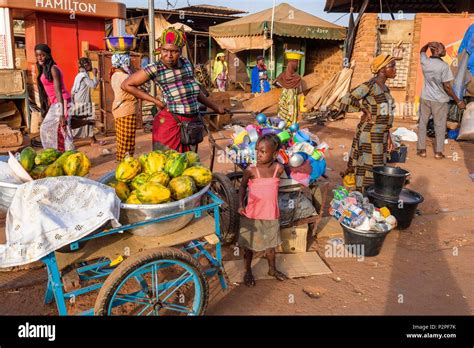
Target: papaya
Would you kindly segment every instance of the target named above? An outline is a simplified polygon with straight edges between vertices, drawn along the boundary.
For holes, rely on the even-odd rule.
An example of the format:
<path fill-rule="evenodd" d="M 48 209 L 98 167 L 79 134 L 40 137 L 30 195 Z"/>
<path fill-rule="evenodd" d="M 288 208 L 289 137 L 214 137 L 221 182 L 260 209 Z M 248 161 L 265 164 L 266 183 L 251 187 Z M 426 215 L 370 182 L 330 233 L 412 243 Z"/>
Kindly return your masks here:
<path fill-rule="evenodd" d="M 175 150 L 166 150 L 164 153 L 164 155 L 168 158 L 169 158 L 174 155 L 179 155 L 179 152 Z"/>
<path fill-rule="evenodd" d="M 140 202 L 144 204 L 159 204 L 167 202 L 170 200 L 171 194 L 170 190 L 161 184 L 149 182 L 140 186 L 136 191 L 136 195 Z"/>
<path fill-rule="evenodd" d="M 185 169 L 187 168 L 188 164 L 185 154 L 180 154 L 177 156 L 172 155 L 166 162 L 164 170 L 173 178 L 175 178 L 181 176 Z"/>
<path fill-rule="evenodd" d="M 142 170 L 143 171 L 144 171 L 145 165 L 146 160 L 148 156 L 148 153 L 144 153 L 146 154 L 143 154 L 139 156 L 139 160 Z"/>
<path fill-rule="evenodd" d="M 201 188 L 206 186 L 210 184 L 212 180 L 212 172 L 208 169 L 204 167 L 200 166 L 194 166 L 189 168 L 188 168 L 184 171 L 182 175 L 184 176 L 188 176 L 192 177 L 195 182 L 197 187 Z"/>
<path fill-rule="evenodd" d="M 147 182 L 149 178 L 149 175 L 145 173 L 140 173 L 131 181 L 130 186 L 135 190 L 139 188 L 139 187 Z"/>
<path fill-rule="evenodd" d="M 48 148 L 50 149 L 46 149 L 35 156 L 35 164 L 38 165 L 47 165 L 51 164 L 57 160 L 60 156 L 61 154 L 62 153 L 57 150 L 53 148 Z"/>
<path fill-rule="evenodd" d="M 40 179 L 45 177 L 45 170 L 47 169 L 48 165 L 38 165 L 40 166 L 36 166 L 31 170 L 30 175 L 34 180 Z"/>
<path fill-rule="evenodd" d="M 64 174 L 63 170 L 61 166 L 55 162 L 48 166 L 44 172 L 45 176 L 48 177 L 52 177 L 63 176 Z"/>
<path fill-rule="evenodd" d="M 73 150 L 70 150 L 66 151 L 57 159 L 55 163 L 57 163 L 62 167 L 63 167 L 68 157 L 73 154 L 77 153 L 77 151 Z M 63 169 L 64 171 L 64 168 Z"/>
<path fill-rule="evenodd" d="M 88 157 L 83 153 L 79 152 L 79 153 L 81 156 L 81 160 L 78 171 L 77 170 L 76 175 L 83 177 L 87 175 L 89 172 L 91 167 L 91 163 Z"/>
<path fill-rule="evenodd" d="M 171 180 L 169 184 L 170 191 L 172 196 L 175 200 L 179 200 L 183 199 L 192 195 L 197 191 L 195 182 L 191 177 L 187 176 L 181 176 Z"/>
<path fill-rule="evenodd" d="M 32 147 L 27 147 L 21 151 L 20 156 L 20 163 L 24 169 L 28 172 L 30 172 L 35 164 L 36 152 Z"/>
<path fill-rule="evenodd" d="M 117 167 L 116 171 L 115 176 L 118 181 L 126 182 L 127 183 L 131 181 L 137 175 L 141 172 L 141 165 L 139 161 L 130 156 L 126 156 L 124 160 L 121 161 Z"/>
<path fill-rule="evenodd" d="M 122 202 L 124 202 L 127 200 L 131 193 L 130 189 L 126 183 L 122 182 L 118 182 L 115 187 L 115 191 L 117 196 L 119 197 Z"/>
<path fill-rule="evenodd" d="M 159 171 L 152 174 L 148 180 L 148 182 L 151 182 L 158 183 L 164 186 L 168 186 L 169 183 L 171 178 L 170 177 L 167 173 L 163 171 Z"/>
<path fill-rule="evenodd" d="M 185 152 L 186 157 L 188 161 L 189 166 L 191 166 L 196 163 L 199 162 L 200 162 L 200 158 L 198 154 L 192 151 L 187 151 L 189 152 Z"/>
<path fill-rule="evenodd" d="M 152 174 L 156 172 L 161 171 L 164 169 L 167 159 L 165 155 L 153 152 L 150 152 L 147 156 L 143 166 L 142 169 L 145 173 Z"/>
<path fill-rule="evenodd" d="M 142 204 L 142 202 L 138 199 L 136 195 L 136 191 L 132 191 L 132 192 L 125 202 L 127 204 Z"/>

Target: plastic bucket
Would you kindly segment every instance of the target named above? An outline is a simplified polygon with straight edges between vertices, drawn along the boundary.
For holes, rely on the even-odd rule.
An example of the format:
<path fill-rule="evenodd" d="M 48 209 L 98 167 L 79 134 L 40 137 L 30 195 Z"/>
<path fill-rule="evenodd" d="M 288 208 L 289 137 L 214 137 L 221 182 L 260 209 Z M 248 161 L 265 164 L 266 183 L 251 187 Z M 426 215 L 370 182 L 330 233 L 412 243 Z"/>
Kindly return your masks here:
<path fill-rule="evenodd" d="M 381 166 L 377 166 L 372 169 L 374 180 L 374 188 L 376 193 L 382 196 L 392 198 L 398 198 L 399 195 L 405 184 L 407 178 L 410 174 L 410 172 L 399 167 Z"/>
<path fill-rule="evenodd" d="M 341 223 L 344 235 L 345 247 L 350 251 L 356 249 L 360 254 L 356 256 L 375 256 L 379 254 L 382 247 L 384 241 L 387 235 L 390 231 L 385 232 L 365 231 L 358 230 L 354 228 L 345 225 Z"/>
<path fill-rule="evenodd" d="M 369 187 L 366 192 L 371 203 L 378 208 L 387 207 L 391 213 L 397 220 L 397 228 L 401 230 L 408 228 L 410 226 L 417 209 L 418 205 L 424 201 L 424 199 L 422 195 L 414 191 L 407 189 L 402 189 L 400 195 L 395 199 L 384 197 L 376 193 L 373 187 Z"/>

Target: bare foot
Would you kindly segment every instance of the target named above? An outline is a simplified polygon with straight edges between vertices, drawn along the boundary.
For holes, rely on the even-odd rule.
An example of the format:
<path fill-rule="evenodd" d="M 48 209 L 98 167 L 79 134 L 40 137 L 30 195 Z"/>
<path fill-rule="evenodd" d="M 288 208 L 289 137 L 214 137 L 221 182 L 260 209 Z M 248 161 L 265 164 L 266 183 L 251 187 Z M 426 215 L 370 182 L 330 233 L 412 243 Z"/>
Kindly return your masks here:
<path fill-rule="evenodd" d="M 273 270 L 269 270 L 268 275 L 275 277 L 277 280 L 282 281 L 288 279 L 288 277 L 283 273 L 275 269 Z"/>

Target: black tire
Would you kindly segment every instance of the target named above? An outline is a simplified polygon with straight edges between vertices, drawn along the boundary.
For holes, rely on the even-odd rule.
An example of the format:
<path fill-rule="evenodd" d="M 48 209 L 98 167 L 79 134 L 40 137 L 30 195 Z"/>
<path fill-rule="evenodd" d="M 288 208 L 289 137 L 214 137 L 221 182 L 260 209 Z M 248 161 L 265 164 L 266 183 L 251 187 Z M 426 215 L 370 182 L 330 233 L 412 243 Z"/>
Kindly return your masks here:
<path fill-rule="evenodd" d="M 232 182 L 232 186 L 233 186 L 237 193 L 240 188 L 241 181 L 243 177 L 243 172 L 241 171 L 236 171 L 234 172 L 228 173 L 227 176 L 230 180 Z"/>
<path fill-rule="evenodd" d="M 238 210 L 239 204 L 237 192 L 236 192 L 230 179 L 225 174 L 219 173 L 213 173 L 213 177 L 210 189 L 214 193 L 225 202 L 220 208 L 221 238 L 222 244 L 226 245 L 235 242 L 239 231 L 239 217 Z"/>
<path fill-rule="evenodd" d="M 192 257 L 189 253 L 184 252 L 176 248 L 157 248 L 143 251 L 131 256 L 119 265 L 108 277 L 104 283 L 97 297 L 94 308 L 94 314 L 104 316 L 108 315 L 108 308 L 113 296 L 123 281 L 127 279 L 129 275 L 141 267 L 149 263 L 160 260 L 178 260 L 190 266 L 198 276 L 202 291 L 201 294 L 201 304 L 197 312 L 197 316 L 204 314 L 208 304 L 209 296 L 209 285 L 204 273 L 198 261 Z"/>

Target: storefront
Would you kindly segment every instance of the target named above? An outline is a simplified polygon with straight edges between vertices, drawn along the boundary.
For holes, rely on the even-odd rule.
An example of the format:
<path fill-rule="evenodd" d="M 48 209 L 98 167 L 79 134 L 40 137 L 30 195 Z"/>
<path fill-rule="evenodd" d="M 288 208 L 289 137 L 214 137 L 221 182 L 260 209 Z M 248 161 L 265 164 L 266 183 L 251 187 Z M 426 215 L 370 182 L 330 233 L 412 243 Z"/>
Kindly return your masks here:
<path fill-rule="evenodd" d="M 0 0 L 0 63 L 0 69 L 9 69 L 12 74 L 20 72 L 14 68 L 20 66 L 27 71 L 25 84 L 31 100 L 38 101 L 34 86 L 36 81 L 36 62 L 34 48 L 37 43 L 46 43 L 51 47 L 54 59 L 63 71 L 66 88 L 70 91 L 78 68 L 78 59 L 85 54 L 85 50 L 100 51 L 105 49 L 105 20 L 113 20 L 114 34 L 121 32 L 125 28 L 126 6 L 122 3 L 107 1 L 84 0 L 80 1 L 66 0 Z M 24 21 L 24 43 L 25 55 L 21 57 L 16 57 L 13 30 L 13 20 L 19 20 Z M 31 122 L 28 107 L 22 106 L 18 108 L 22 110 L 23 118 L 22 127 L 30 131 Z M 22 64 L 16 64 L 18 60 L 22 60 Z"/>

